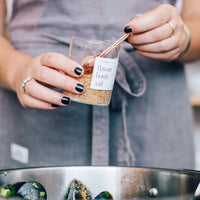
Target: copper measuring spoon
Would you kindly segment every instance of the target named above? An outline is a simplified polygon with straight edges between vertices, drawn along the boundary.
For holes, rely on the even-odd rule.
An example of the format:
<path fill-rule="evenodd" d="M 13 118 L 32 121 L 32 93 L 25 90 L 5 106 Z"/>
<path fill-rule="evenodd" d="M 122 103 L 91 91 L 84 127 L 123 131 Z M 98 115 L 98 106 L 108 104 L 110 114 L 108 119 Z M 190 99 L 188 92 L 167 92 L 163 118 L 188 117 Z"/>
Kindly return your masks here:
<path fill-rule="evenodd" d="M 84 62 L 84 66 L 89 66 L 87 67 L 92 66 L 94 65 L 94 61 L 96 57 L 105 57 L 114 47 L 118 45 L 122 42 L 127 38 L 128 38 L 129 34 L 125 34 L 122 36 L 117 40 L 110 46 L 103 51 L 98 53 L 99 54 L 97 54 L 93 56 L 85 63 Z"/>

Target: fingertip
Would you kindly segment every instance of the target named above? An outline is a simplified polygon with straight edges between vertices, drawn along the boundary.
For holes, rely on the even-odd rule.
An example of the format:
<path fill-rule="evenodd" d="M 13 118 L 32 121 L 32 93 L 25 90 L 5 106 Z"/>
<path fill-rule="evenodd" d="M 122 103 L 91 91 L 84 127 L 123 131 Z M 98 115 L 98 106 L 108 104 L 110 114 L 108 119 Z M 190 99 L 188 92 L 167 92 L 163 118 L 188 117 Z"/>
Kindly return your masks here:
<path fill-rule="evenodd" d="M 127 37 L 124 41 L 128 43 L 129 43 L 129 39 Z"/>
<path fill-rule="evenodd" d="M 77 83 L 75 86 L 75 90 L 80 93 L 84 92 L 85 87 L 83 87 L 85 86 L 80 83 Z"/>
<path fill-rule="evenodd" d="M 124 28 L 124 32 L 127 33 L 129 33 L 133 32 L 133 28 L 130 26 L 125 26 Z"/>
<path fill-rule="evenodd" d="M 79 76 L 83 75 L 84 73 L 84 69 L 82 67 L 78 66 L 74 68 L 74 73 Z"/>
<path fill-rule="evenodd" d="M 56 104 L 51 104 L 51 107 L 56 108 L 60 106 Z"/>
<path fill-rule="evenodd" d="M 80 77 L 84 74 L 84 70 L 82 66 L 81 67 L 80 63 L 76 62 L 76 61 L 69 58 L 67 58 L 67 62 L 65 72 L 75 77 Z"/>
<path fill-rule="evenodd" d="M 127 22 L 124 26 L 124 32 L 127 33 L 132 33 L 136 34 L 134 33 L 138 32 L 138 29 L 141 23 L 140 21 L 142 21 L 142 16 L 145 14 L 140 14 L 142 13 L 138 14 L 132 17 L 129 22 Z"/>
<path fill-rule="evenodd" d="M 65 105 L 69 105 L 71 103 L 71 99 L 69 97 L 65 96 L 64 95 L 61 99 L 61 103 Z"/>

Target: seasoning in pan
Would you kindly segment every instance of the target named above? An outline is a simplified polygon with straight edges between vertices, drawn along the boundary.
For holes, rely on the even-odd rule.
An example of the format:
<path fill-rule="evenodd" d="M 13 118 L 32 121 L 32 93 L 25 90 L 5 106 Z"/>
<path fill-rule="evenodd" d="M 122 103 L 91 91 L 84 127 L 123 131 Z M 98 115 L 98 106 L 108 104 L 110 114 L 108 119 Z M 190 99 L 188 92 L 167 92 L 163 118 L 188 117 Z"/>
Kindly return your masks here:
<path fill-rule="evenodd" d="M 113 200 L 113 198 L 111 194 L 107 191 L 104 191 L 99 194 L 95 197 L 93 199 L 93 197 L 90 191 L 85 184 L 84 184 L 80 181 L 76 179 L 73 179 L 68 189 L 67 195 L 66 196 L 66 200 Z"/>
<path fill-rule="evenodd" d="M 84 200 L 92 200 L 92 196 L 90 191 L 83 183 L 78 180 L 74 179 L 71 183 L 68 189 L 67 198 L 67 200 L 83 199 Z"/>

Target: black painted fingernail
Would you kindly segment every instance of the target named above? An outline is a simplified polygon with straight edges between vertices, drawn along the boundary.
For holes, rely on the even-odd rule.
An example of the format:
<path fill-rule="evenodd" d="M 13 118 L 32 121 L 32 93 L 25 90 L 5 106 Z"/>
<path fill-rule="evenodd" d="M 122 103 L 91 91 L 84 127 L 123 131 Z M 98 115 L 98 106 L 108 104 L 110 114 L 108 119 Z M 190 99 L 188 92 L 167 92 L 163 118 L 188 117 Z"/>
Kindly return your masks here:
<path fill-rule="evenodd" d="M 82 74 L 83 70 L 81 68 L 77 67 L 74 69 L 75 74 L 80 75 Z"/>
<path fill-rule="evenodd" d="M 133 31 L 132 28 L 133 27 L 127 26 L 124 28 L 124 32 L 127 33 L 131 33 Z"/>
<path fill-rule="evenodd" d="M 124 41 L 127 42 L 129 42 L 127 37 Z"/>
<path fill-rule="evenodd" d="M 61 98 L 61 102 L 66 105 L 68 105 L 70 102 L 70 98 L 69 98 L 65 96 Z"/>
<path fill-rule="evenodd" d="M 62 93 L 62 89 L 58 88 L 52 88 L 53 90 L 58 92 Z"/>
<path fill-rule="evenodd" d="M 137 51 L 136 50 L 138 49 L 134 47 L 133 50 Z"/>
<path fill-rule="evenodd" d="M 58 105 L 56 104 L 51 104 L 52 107 L 58 107 Z"/>
<path fill-rule="evenodd" d="M 78 92 L 82 92 L 84 90 L 84 86 L 83 85 L 78 83 L 79 84 L 76 84 L 75 88 Z"/>

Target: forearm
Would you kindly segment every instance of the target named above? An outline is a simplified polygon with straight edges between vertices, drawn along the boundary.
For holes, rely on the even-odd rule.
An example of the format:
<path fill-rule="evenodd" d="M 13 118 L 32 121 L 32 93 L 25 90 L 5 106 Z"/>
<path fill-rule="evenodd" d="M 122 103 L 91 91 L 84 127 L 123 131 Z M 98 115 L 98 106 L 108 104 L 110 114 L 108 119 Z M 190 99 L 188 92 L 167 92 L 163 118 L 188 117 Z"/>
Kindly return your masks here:
<path fill-rule="evenodd" d="M 182 9 L 183 7 L 181 16 L 184 23 L 188 28 L 190 33 L 191 38 L 191 42 L 190 46 L 188 50 L 184 55 L 180 57 L 180 60 L 184 62 L 189 62 L 194 61 L 200 59 L 200 25 L 199 27 L 200 21 L 200 12 L 199 14 L 200 1 L 198 0 L 182 0 L 183 4 L 182 7 Z"/>
<path fill-rule="evenodd" d="M 180 61 L 185 62 L 191 62 L 200 59 L 200 25 L 199 27 L 200 20 L 200 16 L 194 16 L 189 19 L 185 20 L 184 23 L 187 27 L 190 33 L 190 37 L 191 39 L 189 48 L 186 53 L 183 54 L 179 59 Z"/>
<path fill-rule="evenodd" d="M 15 50 L 9 42 L 2 36 L 0 36 L 0 42 L 1 46 L 0 51 L 0 86 L 11 90 L 15 90 L 15 77 L 17 77 L 17 73 L 20 73 L 21 69 L 22 71 L 24 66 L 25 68 L 25 64 L 24 63 L 28 61 L 30 58 L 29 56 L 19 52 Z"/>

